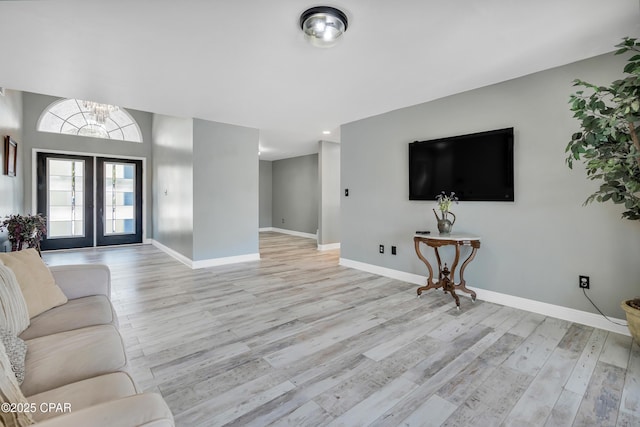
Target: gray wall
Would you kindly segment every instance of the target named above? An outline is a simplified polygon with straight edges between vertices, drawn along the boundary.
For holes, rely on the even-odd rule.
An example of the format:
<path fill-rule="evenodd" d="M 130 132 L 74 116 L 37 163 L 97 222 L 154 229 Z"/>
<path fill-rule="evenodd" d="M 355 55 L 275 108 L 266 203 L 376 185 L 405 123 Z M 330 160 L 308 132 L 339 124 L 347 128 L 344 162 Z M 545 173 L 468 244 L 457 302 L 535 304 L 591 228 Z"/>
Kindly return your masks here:
<path fill-rule="evenodd" d="M 319 211 L 318 244 L 327 244 L 340 242 L 340 202 L 341 198 L 340 185 L 340 144 L 326 141 L 320 141 L 318 154 L 319 158 L 319 180 L 320 184 L 319 195 Z"/>
<path fill-rule="evenodd" d="M 23 146 L 24 162 L 24 202 L 26 211 L 33 211 L 37 207 L 32 205 L 33 190 L 32 185 L 32 149 L 54 150 L 59 151 L 85 153 L 101 155 L 128 156 L 146 159 L 146 171 L 144 171 L 146 180 L 146 238 L 152 237 L 151 180 L 151 162 L 152 140 L 151 135 L 152 117 L 150 113 L 127 109 L 137 122 L 143 135 L 143 143 L 101 139 L 77 136 L 40 132 L 36 130 L 37 122 L 42 112 L 52 103 L 61 98 L 25 92 L 23 96 L 24 114 Z"/>
<path fill-rule="evenodd" d="M 259 228 L 265 228 L 272 227 L 272 161 L 259 160 Z"/>
<path fill-rule="evenodd" d="M 591 296 L 607 314 L 622 318 L 619 301 L 640 294 L 640 222 L 620 219 L 622 208 L 612 204 L 594 204 L 583 208 L 582 203 L 598 184 L 587 180 L 583 168 L 578 165 L 573 171 L 566 168 L 564 148 L 579 125 L 569 111 L 568 101 L 573 79 L 580 78 L 598 84 L 607 84 L 621 76 L 625 58 L 606 55 L 588 60 L 344 125 L 341 129 L 341 187 L 350 189 L 350 196 L 342 199 L 342 231 L 341 254 L 343 258 L 426 276 L 426 269 L 414 253 L 412 235 L 419 229 L 437 230 L 432 210 L 436 202 L 408 201 L 408 142 L 457 135 L 513 126 L 515 130 L 515 203 L 462 202 L 451 209 L 458 217 L 453 231 L 476 233 L 482 237 L 482 246 L 475 261 L 470 264 L 465 277 L 469 285 L 519 297 L 595 312 L 578 287 L 578 274 L 591 275 Z M 398 256 L 377 253 L 379 243 L 398 246 Z"/>
<path fill-rule="evenodd" d="M 23 191 L 24 181 L 24 175 L 25 153 L 29 152 L 24 150 L 22 122 L 23 124 L 23 94 L 17 91 L 5 90 L 5 96 L 0 96 L 0 213 L 0 220 L 9 214 L 24 213 L 24 195 Z M 11 136 L 18 144 L 17 162 L 16 169 L 16 177 L 11 177 L 5 175 L 4 167 L 5 163 L 4 152 L 4 139 L 7 135 Z M 11 250 L 5 246 L 5 242 L 7 241 L 6 230 L 0 236 L 0 251 Z"/>
<path fill-rule="evenodd" d="M 153 165 L 152 169 L 153 177 L 153 218 L 154 240 L 192 260 L 193 257 L 193 203 L 194 199 L 193 186 L 193 120 L 189 118 L 180 118 L 163 115 L 153 114 Z"/>
<path fill-rule="evenodd" d="M 273 187 L 273 210 L 272 219 L 273 227 L 312 234 L 316 234 L 318 227 L 318 154 L 304 156 L 272 161 Z"/>
<path fill-rule="evenodd" d="M 258 145 L 259 133 L 257 129 L 193 119 L 193 168 L 194 190 L 194 238 L 193 261 L 258 253 Z"/>

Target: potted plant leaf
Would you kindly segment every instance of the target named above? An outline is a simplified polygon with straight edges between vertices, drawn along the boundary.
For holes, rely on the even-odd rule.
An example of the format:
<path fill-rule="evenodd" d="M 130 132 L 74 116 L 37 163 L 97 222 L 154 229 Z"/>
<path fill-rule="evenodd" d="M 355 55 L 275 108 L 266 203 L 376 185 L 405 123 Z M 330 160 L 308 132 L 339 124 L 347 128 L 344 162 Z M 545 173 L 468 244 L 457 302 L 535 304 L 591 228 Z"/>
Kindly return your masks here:
<path fill-rule="evenodd" d="M 42 215 L 38 214 L 33 215 L 31 214 L 26 215 L 14 214 L 6 217 L 0 224 L 0 230 L 7 230 L 8 234 L 8 238 L 11 244 L 11 251 L 17 251 L 26 248 L 35 248 L 40 254 L 40 242 L 46 234 L 46 220 Z"/>
<path fill-rule="evenodd" d="M 610 201 L 617 204 L 623 204 L 625 209 L 621 217 L 631 220 L 640 220 L 640 140 L 639 136 L 640 122 L 640 43 L 634 38 L 625 38 L 622 43 L 618 44 L 616 54 L 631 53 L 624 70 L 625 77 L 606 86 L 595 85 L 578 79 L 574 81 L 574 86 L 582 88 L 570 96 L 571 110 L 580 123 L 581 130 L 573 134 L 571 140 L 565 149 L 568 154 L 566 160 L 567 164 L 571 169 L 575 160 L 582 160 L 585 165 L 588 179 L 601 182 L 599 189 L 589 196 L 585 203 Z M 640 296 L 621 303 L 626 314 L 630 332 L 636 342 L 640 344 Z"/>

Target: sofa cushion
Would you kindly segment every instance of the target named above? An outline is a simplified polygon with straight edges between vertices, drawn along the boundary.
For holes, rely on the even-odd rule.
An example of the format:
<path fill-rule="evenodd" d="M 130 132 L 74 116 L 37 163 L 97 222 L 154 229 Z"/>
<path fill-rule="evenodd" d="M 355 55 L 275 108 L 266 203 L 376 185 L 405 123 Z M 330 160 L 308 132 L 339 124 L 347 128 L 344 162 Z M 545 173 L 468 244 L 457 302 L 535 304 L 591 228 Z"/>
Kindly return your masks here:
<path fill-rule="evenodd" d="M 27 399 L 24 396 L 18 384 L 3 344 L 0 339 L 0 404 L 17 404 L 16 409 L 22 409 L 29 408 Z M 33 424 L 33 419 L 29 411 L 8 411 L 2 410 L 0 413 L 0 421 L 3 426 L 25 426 Z"/>
<path fill-rule="evenodd" d="M 31 319 L 30 327 L 25 330 L 20 336 L 20 338 L 27 340 L 57 333 L 69 331 L 89 326 L 104 325 L 112 324 L 117 326 L 117 319 L 114 313 L 113 308 L 108 298 L 103 295 L 96 295 L 87 297 L 70 300 L 65 304 L 51 309 Z"/>
<path fill-rule="evenodd" d="M 25 370 L 25 380 L 21 386 L 24 394 L 29 396 L 99 375 L 125 370 L 126 364 L 126 356 L 122 340 L 116 328 L 111 325 L 99 325 L 45 336 L 25 341 L 28 347 Z"/>
<path fill-rule="evenodd" d="M 54 279 L 51 273 L 44 263 L 35 249 L 31 248 L 25 250 L 7 253 L 0 253 L 0 260 L 8 267 L 12 269 L 18 281 L 27 306 L 30 319 L 41 313 L 52 308 L 67 302 L 67 298 L 62 291 L 56 284 Z"/>
<path fill-rule="evenodd" d="M 61 415 L 60 411 L 47 411 L 43 412 L 38 410 L 41 404 L 68 404 L 74 412 L 94 405 L 129 396 L 136 394 L 137 390 L 133 381 L 127 373 L 121 372 L 117 372 L 91 378 L 70 384 L 28 397 L 28 401 L 35 404 L 37 411 L 33 414 L 33 418 L 37 421 L 39 421 Z"/>
<path fill-rule="evenodd" d="M 30 324 L 29 314 L 27 306 L 19 284 L 13 270 L 3 264 L 0 267 L 0 327 L 8 330 L 17 335 L 21 334 Z"/>
<path fill-rule="evenodd" d="M 58 416 L 46 420 L 36 425 L 44 427 L 68 427 L 72 426 L 111 427 L 174 427 L 174 422 L 172 413 L 160 395 L 153 393 L 144 393 L 107 402 L 69 413 Z"/>
<path fill-rule="evenodd" d="M 24 381 L 25 367 L 25 361 L 27 349 L 26 343 L 11 332 L 0 327 L 0 339 L 4 346 L 5 351 L 11 365 L 12 370 L 19 385 Z"/>

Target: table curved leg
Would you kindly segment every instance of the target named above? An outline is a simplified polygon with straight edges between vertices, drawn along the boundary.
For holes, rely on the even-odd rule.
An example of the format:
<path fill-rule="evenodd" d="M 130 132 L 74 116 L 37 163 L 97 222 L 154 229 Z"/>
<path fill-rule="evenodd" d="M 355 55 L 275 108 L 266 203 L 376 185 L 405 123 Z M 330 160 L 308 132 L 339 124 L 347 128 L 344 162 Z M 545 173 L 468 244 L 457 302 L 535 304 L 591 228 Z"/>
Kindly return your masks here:
<path fill-rule="evenodd" d="M 455 254 L 454 261 L 451 267 L 450 279 L 452 283 L 455 283 L 455 272 L 459 262 L 460 252 L 460 247 L 457 243 L 455 246 Z"/>
<path fill-rule="evenodd" d="M 438 277 L 438 281 L 441 281 L 443 277 L 442 272 L 442 264 L 441 259 L 437 245 L 435 248 L 434 246 L 434 250 L 438 265 L 438 270 L 439 274 Z"/>
<path fill-rule="evenodd" d="M 418 257 L 427 267 L 429 274 L 426 286 L 421 287 L 417 288 L 417 295 L 420 296 L 422 292 L 432 288 L 437 287 L 433 282 L 433 271 L 432 267 L 426 258 L 421 253 L 419 245 L 420 241 L 415 239 L 414 244 L 415 250 Z"/>
<path fill-rule="evenodd" d="M 466 282 L 464 279 L 464 271 L 466 267 L 475 257 L 477 251 L 477 247 L 473 247 L 471 254 L 467 258 L 463 263 L 460 270 L 460 282 L 457 287 L 464 292 L 471 294 L 473 302 L 476 300 L 476 293 L 473 291 L 466 288 Z"/>

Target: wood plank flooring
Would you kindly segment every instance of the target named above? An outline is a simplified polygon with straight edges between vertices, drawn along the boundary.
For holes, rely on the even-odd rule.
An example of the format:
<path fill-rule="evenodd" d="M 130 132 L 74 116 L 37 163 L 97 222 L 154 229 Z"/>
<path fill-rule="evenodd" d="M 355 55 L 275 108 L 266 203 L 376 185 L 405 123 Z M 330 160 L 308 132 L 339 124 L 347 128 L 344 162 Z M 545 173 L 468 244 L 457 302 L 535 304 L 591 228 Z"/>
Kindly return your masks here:
<path fill-rule="evenodd" d="M 416 299 L 414 285 L 339 266 L 338 251 L 317 252 L 314 240 L 269 232 L 260 235 L 261 261 L 197 270 L 191 270 L 150 245 L 44 253 L 44 258 L 50 265 L 92 262 L 108 263 L 112 271 L 113 301 L 118 313 L 130 363 L 131 373 L 142 389 L 161 392 L 180 426 L 519 426 L 640 426 L 640 349 L 629 337 L 490 303 L 462 298 L 462 311 L 456 310 L 452 298 L 435 289 Z"/>

